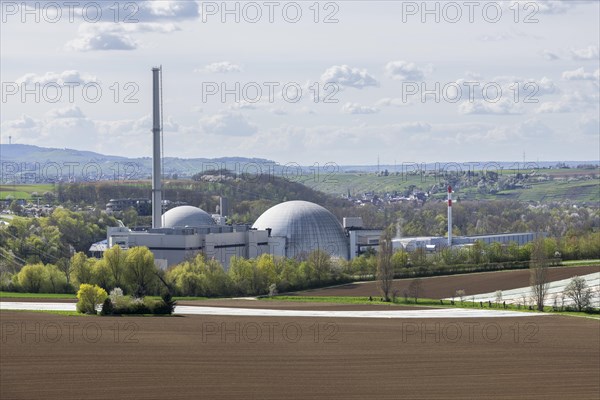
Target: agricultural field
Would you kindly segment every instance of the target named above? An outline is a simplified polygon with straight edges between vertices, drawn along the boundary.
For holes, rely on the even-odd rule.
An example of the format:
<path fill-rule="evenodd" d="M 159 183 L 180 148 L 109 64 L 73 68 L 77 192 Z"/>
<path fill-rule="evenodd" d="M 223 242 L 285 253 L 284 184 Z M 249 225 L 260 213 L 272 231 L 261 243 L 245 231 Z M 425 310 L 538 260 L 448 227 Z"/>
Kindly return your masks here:
<path fill-rule="evenodd" d="M 536 172 L 547 177 L 551 180 L 529 182 L 525 188 L 499 190 L 496 194 L 481 192 L 476 185 L 471 186 L 463 184 L 461 188 L 456 191 L 456 195 L 464 200 L 479 200 L 510 199 L 524 201 L 549 202 L 554 201 L 597 202 L 600 188 L 600 176 L 597 170 L 571 169 L 549 169 Z M 323 173 L 319 175 L 308 175 L 297 181 L 313 189 L 334 195 L 345 195 L 349 192 L 353 196 L 368 192 L 381 193 L 403 192 L 413 187 L 426 191 L 436 185 L 446 182 L 446 178 L 429 174 L 402 174 L 396 175 L 392 173 L 388 176 L 378 176 L 373 173 Z M 517 174 L 520 171 L 504 170 L 500 176 L 505 177 Z M 438 197 L 442 199 L 446 193 L 441 192 Z"/>
<path fill-rule="evenodd" d="M 431 307 L 319 302 L 259 301 L 242 299 L 182 300 L 177 305 L 191 307 L 283 310 L 374 312 L 391 309 L 407 313 L 407 318 L 362 318 L 277 316 L 177 315 L 166 317 L 80 317 L 68 312 L 49 313 L 0 310 L 0 378 L 0 399 L 54 399 L 105 398 L 160 399 L 166 392 L 171 399 L 229 399 L 233 398 L 288 399 L 324 398 L 337 399 L 398 399 L 474 399 L 491 398 L 514 399 L 596 399 L 600 390 L 600 325 L 597 320 L 538 313 L 504 317 L 496 316 L 464 318 L 428 317 Z M 517 287 L 527 280 L 529 270 L 424 278 L 424 287 L 432 297 L 444 296 L 457 285 L 472 291 Z M 370 295 L 374 282 L 303 292 L 311 296 Z M 551 280 L 598 271 L 598 265 L 551 268 Z M 28 301 L 41 301 L 33 295 Z M 45 299 L 50 302 L 72 300 Z"/>
<path fill-rule="evenodd" d="M 456 290 L 464 290 L 467 298 L 471 295 L 493 292 L 497 290 L 506 290 L 529 286 L 530 272 L 527 268 L 523 270 L 512 270 L 433 277 L 422 278 L 422 288 L 420 296 L 424 298 L 435 299 L 449 298 L 455 296 Z M 309 290 L 295 293 L 299 296 L 317 297 L 321 296 L 346 297 L 380 297 L 380 292 L 375 281 L 370 282 L 354 283 L 328 288 Z M 576 275 L 582 276 L 600 271 L 600 266 L 590 266 L 554 267 L 548 270 L 548 281 L 557 281 L 570 278 Z M 393 288 L 398 290 L 399 296 L 407 289 L 412 279 L 394 280 Z"/>
<path fill-rule="evenodd" d="M 20 199 L 33 200 L 36 194 L 41 197 L 45 192 L 49 192 L 54 193 L 55 188 L 53 184 L 32 184 L 30 185 L 0 185 L 0 200 L 13 199 Z"/>
<path fill-rule="evenodd" d="M 105 398 L 162 399 L 167 392 L 170 399 L 230 399 L 234 398 L 287 399 L 325 398 L 332 399 L 480 399 L 485 398 L 522 399 L 596 399 L 600 388 L 599 321 L 561 316 L 469 319 L 391 319 L 199 316 L 153 317 L 77 317 L 37 313 L 4 311 L 0 313 L 3 332 L 0 363 L 0 399 L 96 399 Z"/>

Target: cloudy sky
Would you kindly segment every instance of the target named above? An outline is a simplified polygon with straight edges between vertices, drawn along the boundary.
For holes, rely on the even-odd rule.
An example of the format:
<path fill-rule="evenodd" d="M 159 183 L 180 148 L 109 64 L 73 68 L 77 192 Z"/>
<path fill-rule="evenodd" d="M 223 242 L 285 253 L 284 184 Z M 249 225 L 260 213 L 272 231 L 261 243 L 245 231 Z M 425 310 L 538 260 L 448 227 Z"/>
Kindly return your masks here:
<path fill-rule="evenodd" d="M 555 1 L 427 2 L 426 9 L 421 1 L 249 2 L 151 1 L 105 2 L 81 1 L 32 2 L 25 8 L 21 1 L 2 1 L 2 22 L 0 26 L 2 98 L 0 141 L 54 147 L 65 147 L 126 156 L 151 155 L 151 66 L 163 65 L 165 155 L 183 157 L 258 156 L 280 162 L 358 164 L 417 162 L 520 161 L 600 160 L 599 60 L 600 14 L 599 1 Z"/>

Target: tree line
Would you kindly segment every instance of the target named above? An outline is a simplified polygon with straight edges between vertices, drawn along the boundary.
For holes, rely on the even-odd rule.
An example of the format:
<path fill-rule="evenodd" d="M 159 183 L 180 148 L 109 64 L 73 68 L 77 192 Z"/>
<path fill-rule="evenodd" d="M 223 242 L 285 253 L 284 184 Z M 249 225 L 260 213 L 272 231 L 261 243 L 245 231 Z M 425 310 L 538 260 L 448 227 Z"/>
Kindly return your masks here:
<path fill-rule="evenodd" d="M 218 261 L 206 258 L 200 254 L 166 270 L 159 269 L 155 264 L 152 252 L 145 247 L 136 247 L 125 250 L 116 245 L 106 251 L 101 259 L 91 258 L 80 252 L 72 256 L 66 269 L 59 269 L 56 265 L 39 263 L 25 265 L 19 272 L 13 274 L 5 273 L 0 280 L 0 290 L 36 293 L 75 293 L 82 284 L 96 285 L 108 292 L 118 287 L 127 294 L 140 299 L 147 295 L 159 295 L 166 290 L 173 295 L 201 297 L 218 297 L 242 295 L 259 295 L 272 294 L 282 291 L 298 290 L 351 281 L 351 277 L 342 271 L 341 262 L 333 259 L 326 253 L 318 250 L 308 254 L 303 260 L 291 259 L 264 254 L 255 259 L 235 258 L 231 260 L 230 268 L 226 271 Z"/>

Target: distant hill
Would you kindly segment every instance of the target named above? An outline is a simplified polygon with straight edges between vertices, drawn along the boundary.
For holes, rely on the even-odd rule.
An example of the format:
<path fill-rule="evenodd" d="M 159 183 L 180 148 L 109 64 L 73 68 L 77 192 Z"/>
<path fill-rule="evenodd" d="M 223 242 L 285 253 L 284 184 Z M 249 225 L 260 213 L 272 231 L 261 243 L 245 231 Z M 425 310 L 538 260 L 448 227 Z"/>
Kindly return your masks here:
<path fill-rule="evenodd" d="M 68 181 L 133 180 L 144 180 L 152 175 L 151 157 L 133 158 L 100 154 L 95 152 L 72 149 L 47 148 L 32 145 L 16 144 L 0 144 L 0 162 L 5 165 L 2 169 L 4 176 L 0 177 L 0 183 L 38 183 L 51 182 L 59 180 Z M 165 157 L 163 161 L 163 172 L 165 176 L 190 177 L 199 172 L 217 169 L 228 169 L 241 172 L 252 172 L 257 169 L 248 165 L 272 165 L 276 162 L 259 158 L 234 157 L 208 158 L 196 158 L 186 159 L 174 157 Z M 14 169 L 6 167 L 7 163 L 13 163 Z M 57 172 L 59 167 L 61 173 Z"/>

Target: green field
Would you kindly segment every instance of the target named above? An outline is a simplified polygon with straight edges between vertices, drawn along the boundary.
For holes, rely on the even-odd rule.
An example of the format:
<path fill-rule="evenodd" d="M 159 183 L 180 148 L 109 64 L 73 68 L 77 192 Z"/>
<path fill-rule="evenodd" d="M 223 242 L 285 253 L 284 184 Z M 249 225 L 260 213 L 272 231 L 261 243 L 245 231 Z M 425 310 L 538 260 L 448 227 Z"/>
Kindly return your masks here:
<path fill-rule="evenodd" d="M 503 190 L 493 194 L 481 192 L 475 184 L 470 185 L 468 180 L 464 176 L 460 189 L 456 190 L 455 197 L 464 200 L 478 200 L 511 199 L 527 202 L 532 201 L 537 202 L 570 201 L 574 202 L 587 203 L 600 201 L 600 176 L 597 170 L 571 169 L 549 169 L 537 171 L 537 175 L 553 178 L 551 180 L 536 182 L 528 182 L 526 188 Z M 439 184 L 445 184 L 446 178 L 441 175 L 435 175 L 433 171 L 426 171 L 422 174 L 401 174 L 395 175 L 392 170 L 389 176 L 378 176 L 373 173 L 339 173 L 335 172 L 329 173 L 307 174 L 291 180 L 303 184 L 308 187 L 337 197 L 349 194 L 355 197 L 367 192 L 379 194 L 396 192 L 403 193 L 409 193 L 416 189 L 428 192 L 436 185 L 438 193 L 432 196 L 443 200 L 447 192 L 439 190 Z M 0 185 L 0 200 L 10 198 L 31 200 L 34 193 L 41 196 L 46 192 L 54 192 L 54 184 L 35 184 L 33 185 Z M 501 170 L 500 178 L 510 177 L 521 171 Z M 474 184 L 480 178 L 475 178 Z"/>
<path fill-rule="evenodd" d="M 45 293 L 32 293 L 10 292 L 0 291 L 0 298 L 4 299 L 15 298 L 19 298 L 42 299 L 65 299 L 76 300 L 76 296 L 73 294 L 67 294 Z"/>
<path fill-rule="evenodd" d="M 33 199 L 32 194 L 37 193 L 37 195 L 42 196 L 46 192 L 54 192 L 54 184 L 34 184 L 32 185 L 0 185 L 0 200 L 4 200 L 8 197 L 14 199 L 24 199 L 29 200 Z"/>
<path fill-rule="evenodd" d="M 419 298 L 417 303 L 411 298 L 406 301 L 402 298 L 396 298 L 395 302 L 385 302 L 374 298 L 371 302 L 368 298 L 362 297 L 337 297 L 325 296 L 321 297 L 297 296 L 274 296 L 272 297 L 262 297 L 258 299 L 267 301 L 272 300 L 299 302 L 315 302 L 345 304 L 375 305 L 382 306 L 413 306 L 437 308 L 459 308 L 482 309 L 488 309 L 501 311 L 505 310 L 516 311 L 527 313 L 537 313 L 538 311 L 532 310 L 512 304 L 506 304 L 506 308 L 499 304 L 492 303 L 491 309 L 485 302 L 482 308 L 478 302 L 473 303 L 468 301 L 461 302 L 456 300 L 454 306 L 447 300 L 440 301 L 435 299 Z M 561 315 L 600 319 L 600 314 L 596 313 L 594 314 L 582 312 L 553 311 L 553 308 L 549 306 L 544 306 L 544 312 L 555 315 Z"/>
<path fill-rule="evenodd" d="M 494 194 L 486 193 L 480 193 L 477 186 L 462 185 L 460 189 L 456 190 L 456 196 L 463 200 L 479 200 L 510 199 L 522 201 L 551 202 L 555 201 L 596 202 L 600 201 L 600 178 L 595 170 L 542 170 L 543 174 L 553 178 L 553 180 L 529 183 L 527 188 L 500 191 Z M 420 175 L 399 175 L 379 176 L 367 173 L 336 173 L 328 175 L 308 176 L 297 181 L 313 189 L 337 196 L 349 194 L 355 196 L 368 192 L 379 194 L 395 192 L 403 192 L 413 187 L 427 192 L 434 186 L 445 182 L 445 177 L 424 174 Z M 502 176 L 514 175 L 518 171 L 502 171 Z M 439 192 L 433 196 L 441 199 L 445 197 L 446 193 Z M 581 176 L 597 174 L 591 179 L 582 179 Z"/>

